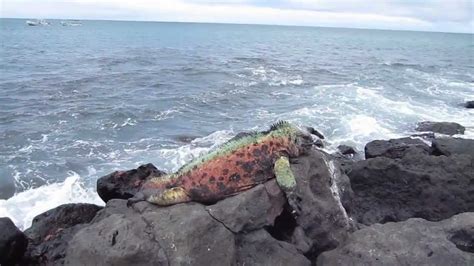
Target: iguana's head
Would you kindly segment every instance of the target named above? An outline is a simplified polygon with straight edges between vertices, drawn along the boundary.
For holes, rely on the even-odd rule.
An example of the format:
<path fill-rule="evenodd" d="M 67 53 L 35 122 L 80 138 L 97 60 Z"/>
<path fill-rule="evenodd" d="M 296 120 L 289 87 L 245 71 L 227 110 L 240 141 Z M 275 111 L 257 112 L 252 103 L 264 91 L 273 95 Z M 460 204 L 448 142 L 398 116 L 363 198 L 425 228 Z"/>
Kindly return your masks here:
<path fill-rule="evenodd" d="M 287 142 L 286 152 L 288 152 L 288 155 L 292 157 L 297 157 L 308 153 L 311 148 L 314 144 L 314 140 L 311 132 L 305 129 L 301 129 L 294 125 L 288 122 L 284 121 L 280 121 L 272 126 L 269 131 L 270 134 L 280 137 L 286 140 Z"/>

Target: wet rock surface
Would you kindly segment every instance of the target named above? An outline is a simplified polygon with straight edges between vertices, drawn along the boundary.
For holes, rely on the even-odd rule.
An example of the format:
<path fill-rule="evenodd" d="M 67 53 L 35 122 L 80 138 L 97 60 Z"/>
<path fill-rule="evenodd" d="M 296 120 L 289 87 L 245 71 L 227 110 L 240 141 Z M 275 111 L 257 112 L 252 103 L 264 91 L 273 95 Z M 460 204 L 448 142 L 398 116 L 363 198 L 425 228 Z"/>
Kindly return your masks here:
<path fill-rule="evenodd" d="M 318 258 L 317 265 L 441 265 L 472 265 L 474 261 L 474 213 L 464 213 L 440 222 L 431 222 L 417 218 L 397 223 L 376 224 L 362 229 L 352 234 L 347 241 L 334 250 L 322 253 Z"/>
<path fill-rule="evenodd" d="M 4 266 L 12 265 L 16 265 L 22 258 L 27 246 L 28 241 L 26 237 L 14 224 L 9 218 L 4 217 L 0 219 L 0 265 L 6 265 Z"/>
<path fill-rule="evenodd" d="M 160 176 L 165 174 L 164 172 L 159 170 L 152 164 L 146 164 L 140 166 L 136 169 L 129 170 L 125 171 L 117 171 L 110 174 L 102 177 L 98 179 L 97 184 L 97 191 L 102 200 L 105 202 L 109 201 L 111 199 L 127 199 L 133 197 L 138 190 L 141 186 L 143 182 L 154 176 Z"/>
<path fill-rule="evenodd" d="M 346 145 L 340 145 L 337 147 L 339 151 L 342 155 L 348 155 L 353 156 L 357 154 L 357 151 L 353 147 Z"/>
<path fill-rule="evenodd" d="M 465 130 L 465 127 L 457 123 L 449 122 L 434 122 L 427 121 L 423 122 L 420 122 L 415 129 L 417 131 L 429 131 L 437 133 L 439 133 L 452 136 L 452 135 L 459 134 L 464 134 Z"/>
<path fill-rule="evenodd" d="M 366 159 L 375 158 L 375 157 L 400 158 L 409 153 L 429 154 L 430 148 L 426 143 L 419 139 L 409 138 L 400 138 L 402 139 L 380 140 L 375 140 L 368 143 L 365 147 L 365 155 Z"/>

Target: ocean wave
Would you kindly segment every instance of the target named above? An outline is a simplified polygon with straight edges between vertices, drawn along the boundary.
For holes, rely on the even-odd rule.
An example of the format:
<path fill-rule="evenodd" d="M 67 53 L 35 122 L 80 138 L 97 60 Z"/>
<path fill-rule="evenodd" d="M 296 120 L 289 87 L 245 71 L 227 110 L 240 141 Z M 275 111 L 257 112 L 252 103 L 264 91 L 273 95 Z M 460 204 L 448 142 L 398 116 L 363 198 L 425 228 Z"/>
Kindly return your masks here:
<path fill-rule="evenodd" d="M 104 205 L 103 201 L 98 196 L 94 189 L 86 188 L 79 175 L 74 172 L 70 172 L 70 175 L 66 178 L 64 182 L 50 184 L 21 192 L 6 200 L 0 200 L 0 217 L 9 217 L 20 229 L 25 230 L 30 226 L 34 217 L 50 209 L 63 204 L 72 203 L 89 203 L 99 205 Z"/>
<path fill-rule="evenodd" d="M 235 74 L 240 80 L 236 82 L 229 82 L 235 86 L 250 87 L 255 86 L 261 84 L 263 84 L 274 87 L 293 85 L 294 86 L 299 86 L 305 83 L 301 75 L 297 74 L 292 74 L 284 72 L 279 71 L 273 68 L 265 66 L 259 66 L 255 67 L 249 67 L 245 68 L 246 73 L 239 73 Z"/>
<path fill-rule="evenodd" d="M 171 109 L 170 109 L 163 111 L 160 112 L 154 116 L 154 120 L 159 121 L 160 121 L 172 118 L 174 117 L 173 114 L 178 113 L 181 111 L 177 108 L 173 108 Z"/>

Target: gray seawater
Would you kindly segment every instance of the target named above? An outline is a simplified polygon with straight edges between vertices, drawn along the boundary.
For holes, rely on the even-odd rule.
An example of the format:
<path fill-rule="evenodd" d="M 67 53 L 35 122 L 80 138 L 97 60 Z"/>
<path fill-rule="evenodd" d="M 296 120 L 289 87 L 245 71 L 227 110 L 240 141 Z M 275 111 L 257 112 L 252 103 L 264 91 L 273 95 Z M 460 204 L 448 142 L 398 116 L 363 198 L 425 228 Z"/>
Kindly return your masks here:
<path fill-rule="evenodd" d="M 4 197 L 15 190 L 16 195 L 7 200 L 0 200 L 0 216 L 10 216 L 20 227 L 27 227 L 35 214 L 65 202 L 100 202 L 94 192 L 96 178 L 118 169 L 128 169 L 150 161 L 159 168 L 171 171 L 198 155 L 223 142 L 239 131 L 264 129 L 277 120 L 288 120 L 301 125 L 311 125 L 323 132 L 329 141 L 329 150 L 344 142 L 362 149 L 365 143 L 373 139 L 395 137 L 412 132 L 416 122 L 426 120 L 458 122 L 468 127 L 465 137 L 473 137 L 474 113 L 461 107 L 461 103 L 474 97 L 474 35 L 461 34 L 299 27 L 210 24 L 94 21 L 84 21 L 81 27 L 64 27 L 54 20 L 51 26 L 28 27 L 24 20 L 0 19 L 0 191 Z"/>

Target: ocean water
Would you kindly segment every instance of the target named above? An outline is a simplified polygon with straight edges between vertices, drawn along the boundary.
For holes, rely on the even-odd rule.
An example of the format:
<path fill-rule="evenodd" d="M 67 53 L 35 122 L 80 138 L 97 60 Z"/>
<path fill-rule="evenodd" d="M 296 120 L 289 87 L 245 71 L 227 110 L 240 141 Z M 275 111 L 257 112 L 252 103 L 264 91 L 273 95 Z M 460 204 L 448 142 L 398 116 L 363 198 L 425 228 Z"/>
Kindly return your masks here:
<path fill-rule="evenodd" d="M 361 151 L 369 140 L 402 136 L 412 133 L 416 123 L 423 120 L 459 122 L 468 128 L 465 137 L 472 138 L 474 134 L 474 112 L 460 106 L 465 101 L 474 98 L 474 35 L 462 34 L 300 27 L 210 24 L 96 21 L 84 21 L 81 27 L 64 27 L 54 20 L 51 26 L 27 27 L 24 20 L 0 19 L 0 199 L 0 216 L 9 216 L 23 229 L 29 226 L 34 216 L 58 205 L 71 202 L 87 202 L 103 204 L 94 191 L 97 178 L 118 169 L 128 169 L 149 162 L 166 171 L 172 171 L 196 156 L 222 143 L 240 131 L 265 129 L 278 120 L 288 120 L 300 125 L 310 125 L 321 131 L 328 139 L 328 151 L 340 144 L 354 145 Z"/>

